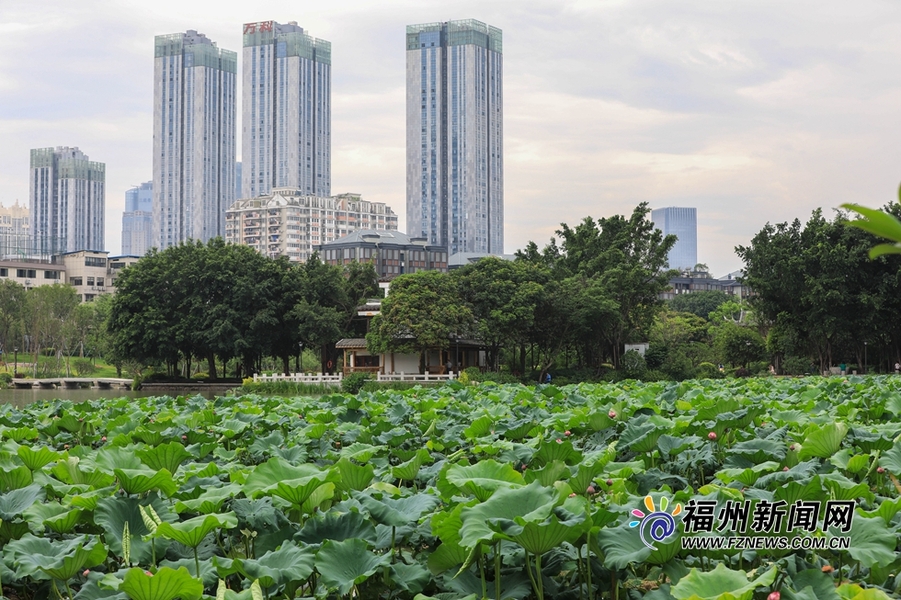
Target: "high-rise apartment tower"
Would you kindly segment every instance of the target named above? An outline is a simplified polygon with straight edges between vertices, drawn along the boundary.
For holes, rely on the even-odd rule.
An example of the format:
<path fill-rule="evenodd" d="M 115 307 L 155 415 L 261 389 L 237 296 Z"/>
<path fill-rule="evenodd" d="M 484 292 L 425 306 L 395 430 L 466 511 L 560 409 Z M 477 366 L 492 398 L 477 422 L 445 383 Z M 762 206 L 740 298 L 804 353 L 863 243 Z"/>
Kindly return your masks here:
<path fill-rule="evenodd" d="M 283 25 L 273 21 L 244 24 L 243 43 L 242 91 L 242 198 L 252 198 L 269 194 L 274 188 L 289 187 L 300 190 L 306 194 L 325 197 L 330 195 L 331 153 L 331 42 L 311 37 L 293 21 Z"/>
<path fill-rule="evenodd" d="M 652 210 L 651 219 L 657 229 L 661 230 L 664 235 L 677 235 L 677 241 L 668 254 L 669 268 L 683 270 L 692 269 L 698 264 L 697 257 L 697 213 L 696 208 L 674 207 L 669 207 Z"/>
<path fill-rule="evenodd" d="M 31 149 L 30 168 L 30 228 L 33 239 L 30 252 L 41 255 L 82 250 L 104 251 L 105 164 L 91 160 L 76 147 Z"/>
<path fill-rule="evenodd" d="M 225 211 L 234 200 L 236 147 L 236 83 L 237 57 L 235 52 L 219 48 L 203 34 L 189 30 L 185 33 L 156 36 L 154 70 L 153 199 L 154 245 L 161 249 L 192 239 L 205 241 L 224 234 Z"/>
<path fill-rule="evenodd" d="M 407 62 L 406 104 L 407 110 L 407 171 L 406 176 L 407 228 L 410 236 L 427 238 L 429 243 L 446 247 L 451 255 L 458 252 L 483 252 L 497 254 L 503 253 L 503 66 L 501 30 L 473 19 L 407 26 Z"/>

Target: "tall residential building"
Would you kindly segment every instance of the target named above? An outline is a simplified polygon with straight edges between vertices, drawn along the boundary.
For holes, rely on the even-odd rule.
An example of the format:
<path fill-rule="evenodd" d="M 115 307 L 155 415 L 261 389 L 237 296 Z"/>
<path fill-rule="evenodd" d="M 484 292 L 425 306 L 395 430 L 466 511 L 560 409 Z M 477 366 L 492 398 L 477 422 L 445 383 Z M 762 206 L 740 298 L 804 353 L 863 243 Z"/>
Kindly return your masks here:
<path fill-rule="evenodd" d="M 33 238 L 34 253 L 43 254 L 84 250 L 104 251 L 105 163 L 92 161 L 76 147 L 31 149 L 30 170 L 30 227 Z"/>
<path fill-rule="evenodd" d="M 286 256 L 292 261 L 303 262 L 310 258 L 316 246 L 332 241 L 359 229 L 376 230 L 398 230 L 398 216 L 384 203 L 364 201 L 359 194 L 346 193 L 331 197 L 309 196 L 302 190 L 287 188 L 276 188 L 269 194 L 260 197 L 238 200 L 227 211 L 226 242 L 251 246 L 262 254 L 273 257 Z"/>
<path fill-rule="evenodd" d="M 427 238 L 429 243 L 446 247 L 451 255 L 460 252 L 480 252 L 499 254 L 503 252 L 504 211 L 503 192 L 503 66 L 501 30 L 472 19 L 407 26 L 407 47 L 407 154 L 406 193 L 408 234 Z"/>
<path fill-rule="evenodd" d="M 122 254 L 128 256 L 143 256 L 153 245 L 153 205 L 152 182 L 147 182 L 126 191 L 125 198 L 125 208 L 122 219 Z"/>
<path fill-rule="evenodd" d="M 311 37 L 293 21 L 283 25 L 273 21 L 244 24 L 242 82 L 242 198 L 253 198 L 268 194 L 275 188 L 288 187 L 298 189 L 306 194 L 324 197 L 330 195 L 331 119 L 331 42 Z"/>
<path fill-rule="evenodd" d="M 234 200 L 236 148 L 236 53 L 219 48 L 203 34 L 189 30 L 185 33 L 156 36 L 154 70 L 153 198 L 153 245 L 161 249 L 192 239 L 205 241 L 224 234 L 225 211 Z"/>
<path fill-rule="evenodd" d="M 651 210 L 651 220 L 657 229 L 661 230 L 664 235 L 677 235 L 677 241 L 668 254 L 669 268 L 683 270 L 692 269 L 698 264 L 697 257 L 697 208 L 671 207 Z"/>

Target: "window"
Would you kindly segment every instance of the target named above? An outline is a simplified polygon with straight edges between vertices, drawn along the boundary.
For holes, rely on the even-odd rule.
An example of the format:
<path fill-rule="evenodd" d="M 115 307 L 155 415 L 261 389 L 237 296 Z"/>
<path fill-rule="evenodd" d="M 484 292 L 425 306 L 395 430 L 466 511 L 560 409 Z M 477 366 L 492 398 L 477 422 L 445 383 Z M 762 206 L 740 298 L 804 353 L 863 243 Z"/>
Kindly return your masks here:
<path fill-rule="evenodd" d="M 83 285 L 83 278 L 81 277 L 71 277 L 70 280 L 70 284 L 74 286 L 79 286 Z"/>
<path fill-rule="evenodd" d="M 106 259 L 101 257 L 97 257 L 85 256 L 85 266 L 93 266 L 106 267 Z"/>
<path fill-rule="evenodd" d="M 44 271 L 44 278 L 47 279 L 59 279 L 60 277 L 60 272 L 58 271 Z"/>
<path fill-rule="evenodd" d="M 95 284 L 95 282 L 94 277 L 90 276 L 88 277 L 87 278 L 87 285 L 90 286 L 94 286 Z"/>
<path fill-rule="evenodd" d="M 0 268 L 0 276 L 4 277 L 8 277 L 8 269 L 6 268 Z"/>
<path fill-rule="evenodd" d="M 36 270 L 32 269 L 17 269 L 17 277 L 22 278 L 36 278 Z"/>
<path fill-rule="evenodd" d="M 99 288 L 100 287 L 104 286 L 104 278 L 102 277 L 98 277 L 96 280 L 96 284 Z"/>

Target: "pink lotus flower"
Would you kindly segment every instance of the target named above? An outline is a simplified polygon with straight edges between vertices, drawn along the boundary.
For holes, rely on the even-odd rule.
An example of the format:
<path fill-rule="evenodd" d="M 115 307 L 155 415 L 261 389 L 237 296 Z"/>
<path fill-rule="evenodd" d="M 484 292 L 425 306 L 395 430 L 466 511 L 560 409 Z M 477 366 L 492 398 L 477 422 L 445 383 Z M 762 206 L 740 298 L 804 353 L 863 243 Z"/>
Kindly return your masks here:
<path fill-rule="evenodd" d="M 715 440 L 717 439 L 717 435 L 714 431 L 710 431 L 708 434 L 708 439 L 711 440 Z"/>
<path fill-rule="evenodd" d="M 767 596 L 767 600 L 780 600 L 781 596 L 780 592 L 778 591 L 773 591 Z"/>
<path fill-rule="evenodd" d="M 608 413 L 608 417 L 611 419 L 615 419 L 617 415 L 617 414 L 614 410 L 610 410 Z"/>

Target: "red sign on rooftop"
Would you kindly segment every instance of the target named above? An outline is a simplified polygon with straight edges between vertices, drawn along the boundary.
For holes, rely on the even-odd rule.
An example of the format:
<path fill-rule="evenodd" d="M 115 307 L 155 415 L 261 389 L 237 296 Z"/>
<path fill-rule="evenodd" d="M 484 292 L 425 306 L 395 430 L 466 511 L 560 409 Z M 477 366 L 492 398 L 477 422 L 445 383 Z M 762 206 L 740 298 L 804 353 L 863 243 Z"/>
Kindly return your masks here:
<path fill-rule="evenodd" d="M 268 21 L 259 22 L 251 23 L 246 23 L 244 26 L 244 34 L 251 34 L 256 33 L 271 32 L 273 28 L 274 21 Z"/>

